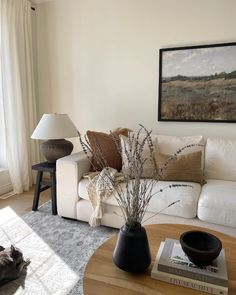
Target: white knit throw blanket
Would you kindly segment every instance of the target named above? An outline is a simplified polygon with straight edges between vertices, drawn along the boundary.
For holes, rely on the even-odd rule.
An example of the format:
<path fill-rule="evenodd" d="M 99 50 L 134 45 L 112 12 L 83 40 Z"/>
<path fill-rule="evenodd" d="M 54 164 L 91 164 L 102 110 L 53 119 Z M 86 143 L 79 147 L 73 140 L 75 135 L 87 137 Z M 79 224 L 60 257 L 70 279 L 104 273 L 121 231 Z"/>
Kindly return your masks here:
<path fill-rule="evenodd" d="M 103 202 L 111 196 L 111 195 L 115 190 L 114 186 L 117 181 L 122 181 L 122 177 L 120 173 L 115 169 L 108 167 L 104 169 L 100 172 L 92 172 L 84 176 L 85 177 L 89 179 L 89 184 L 87 188 L 89 199 L 91 203 L 93 208 L 93 212 L 91 216 L 90 217 L 89 224 L 93 227 L 100 226 L 102 217 L 103 215 Z"/>

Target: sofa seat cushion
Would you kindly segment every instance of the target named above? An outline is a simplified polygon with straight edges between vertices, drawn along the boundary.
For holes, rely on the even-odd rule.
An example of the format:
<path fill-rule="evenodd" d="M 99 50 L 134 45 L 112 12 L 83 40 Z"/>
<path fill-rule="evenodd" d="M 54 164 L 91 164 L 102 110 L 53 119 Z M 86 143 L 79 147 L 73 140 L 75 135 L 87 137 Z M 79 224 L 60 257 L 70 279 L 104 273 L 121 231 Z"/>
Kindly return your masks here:
<path fill-rule="evenodd" d="M 217 224 L 236 227 L 236 182 L 230 181 L 218 180 L 208 179 L 206 184 L 202 187 L 202 191 L 199 199 L 198 208 L 198 216 L 201 220 Z"/>
<path fill-rule="evenodd" d="M 165 208 L 171 203 L 180 200 L 180 202 L 166 209 L 162 213 L 164 214 L 183 217 L 188 218 L 194 218 L 197 213 L 197 205 L 201 189 L 201 185 L 197 183 L 189 182 L 160 181 L 156 182 L 153 188 L 153 193 L 157 192 L 161 189 L 164 189 L 163 192 L 156 194 L 150 201 L 147 211 L 155 213 L 160 211 Z M 80 198 L 84 199 L 89 200 L 87 189 L 89 183 L 89 179 L 82 179 L 78 185 L 78 193 Z M 113 193 L 104 203 L 106 204 L 118 206 L 117 202 Z M 186 184 L 190 186 L 185 187 L 167 188 L 171 184 Z M 125 185 L 126 184 L 122 183 L 123 188 L 125 192 Z"/>

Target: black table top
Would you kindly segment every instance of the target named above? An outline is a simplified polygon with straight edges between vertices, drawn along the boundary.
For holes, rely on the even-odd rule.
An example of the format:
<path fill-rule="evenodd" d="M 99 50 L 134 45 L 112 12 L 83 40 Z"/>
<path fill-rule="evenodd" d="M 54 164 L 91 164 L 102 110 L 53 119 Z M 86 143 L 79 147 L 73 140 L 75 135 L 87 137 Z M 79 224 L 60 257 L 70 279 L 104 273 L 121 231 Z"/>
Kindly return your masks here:
<path fill-rule="evenodd" d="M 32 165 L 32 169 L 34 170 L 46 172 L 56 172 L 56 163 L 42 162 L 34 165 Z"/>

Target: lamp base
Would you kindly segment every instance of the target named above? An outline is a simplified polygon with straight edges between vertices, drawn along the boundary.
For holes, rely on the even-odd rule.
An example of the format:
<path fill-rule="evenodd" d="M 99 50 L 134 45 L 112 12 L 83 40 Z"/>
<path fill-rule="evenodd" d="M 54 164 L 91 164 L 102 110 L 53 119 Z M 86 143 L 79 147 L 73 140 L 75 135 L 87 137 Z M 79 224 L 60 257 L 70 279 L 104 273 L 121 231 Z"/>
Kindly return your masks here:
<path fill-rule="evenodd" d="M 42 143 L 41 142 L 40 149 L 41 151 L 44 156 L 48 162 L 53 163 L 55 163 L 57 159 L 61 158 L 65 156 L 70 155 L 73 149 L 73 145 L 70 141 L 63 139 L 54 139 L 52 140 L 48 140 Z"/>

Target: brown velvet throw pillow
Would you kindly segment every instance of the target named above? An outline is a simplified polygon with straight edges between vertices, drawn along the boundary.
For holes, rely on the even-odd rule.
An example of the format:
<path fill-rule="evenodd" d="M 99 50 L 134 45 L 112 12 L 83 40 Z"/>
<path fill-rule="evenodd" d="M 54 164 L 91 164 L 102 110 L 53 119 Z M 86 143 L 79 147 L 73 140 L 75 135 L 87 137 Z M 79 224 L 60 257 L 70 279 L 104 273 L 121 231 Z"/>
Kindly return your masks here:
<path fill-rule="evenodd" d="M 156 152 L 155 156 L 157 161 L 158 169 L 163 168 L 163 171 L 160 180 L 171 181 L 179 181 L 196 182 L 204 185 L 205 181 L 203 176 L 203 172 L 201 168 L 201 160 L 202 154 L 201 150 L 196 152 L 190 153 L 182 155 L 178 155 L 177 158 L 173 159 L 169 161 L 171 155 L 164 154 Z M 165 169 L 164 164 L 169 162 Z"/>
<path fill-rule="evenodd" d="M 129 129 L 125 128 L 118 128 L 112 132 L 113 135 L 101 132 L 89 131 L 87 131 L 87 136 L 92 150 L 93 156 L 93 170 L 97 170 L 98 171 L 102 170 L 101 163 L 100 158 L 101 160 L 101 154 L 102 154 L 108 167 L 110 167 L 116 169 L 120 171 L 122 167 L 122 161 L 121 156 L 117 148 L 117 146 L 115 140 L 119 140 L 119 135 L 129 136 L 128 135 Z"/>

